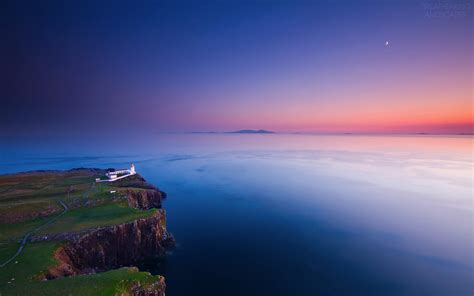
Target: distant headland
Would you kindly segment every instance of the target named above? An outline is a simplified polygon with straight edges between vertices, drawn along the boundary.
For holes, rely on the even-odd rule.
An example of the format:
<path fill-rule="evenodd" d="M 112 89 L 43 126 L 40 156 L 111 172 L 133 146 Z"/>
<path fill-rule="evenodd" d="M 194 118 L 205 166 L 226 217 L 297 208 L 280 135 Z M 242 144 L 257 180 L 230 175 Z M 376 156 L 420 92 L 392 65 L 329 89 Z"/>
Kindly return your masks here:
<path fill-rule="evenodd" d="M 241 130 L 229 132 L 227 133 L 231 133 L 248 134 L 271 134 L 275 133 L 274 131 L 270 131 L 261 129 L 260 130 L 256 130 L 244 129 L 246 130 Z"/>
<path fill-rule="evenodd" d="M 224 132 L 208 131 L 197 131 L 191 133 L 198 134 L 274 134 L 277 132 L 267 130 L 259 129 L 261 130 L 244 129 L 243 130 L 231 131 Z"/>

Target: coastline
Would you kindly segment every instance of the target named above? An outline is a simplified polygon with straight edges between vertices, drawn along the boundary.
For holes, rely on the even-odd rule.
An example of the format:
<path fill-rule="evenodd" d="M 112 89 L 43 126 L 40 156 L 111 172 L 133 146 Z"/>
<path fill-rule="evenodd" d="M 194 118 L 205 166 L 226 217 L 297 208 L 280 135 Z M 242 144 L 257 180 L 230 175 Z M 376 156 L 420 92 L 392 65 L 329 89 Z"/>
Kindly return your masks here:
<path fill-rule="evenodd" d="M 174 245 L 173 236 L 166 230 L 166 213 L 161 205 L 166 194 L 147 182 L 139 174 L 108 184 L 94 184 L 94 178 L 103 174 L 106 170 L 79 168 L 66 171 L 40 171 L 0 175 L 0 186 L 4 193 L 1 199 L 3 212 L 15 213 L 8 216 L 4 215 L 1 224 L 3 229 L 12 229 L 17 231 L 5 231 L 1 238 L 1 255 L 2 261 L 15 247 L 18 235 L 36 223 L 47 222 L 25 236 L 17 257 L 9 261 L 0 271 L 0 293 L 11 294 L 22 294 L 27 292 L 31 295 L 48 293 L 49 295 L 82 294 L 83 285 L 65 285 L 86 280 L 95 282 L 104 289 L 111 289 L 131 295 L 164 295 L 166 286 L 164 277 L 139 270 L 136 266 L 140 266 L 148 258 L 164 258 L 167 250 Z M 56 211 L 42 212 L 43 207 L 49 207 L 55 201 L 65 204 L 64 211 L 58 215 Z M 41 257 L 41 262 L 35 262 L 35 257 Z M 113 279 L 103 280 L 111 274 Z M 45 191 L 49 193 L 48 198 L 44 198 Z M 96 294 L 102 294 L 100 288 Z"/>

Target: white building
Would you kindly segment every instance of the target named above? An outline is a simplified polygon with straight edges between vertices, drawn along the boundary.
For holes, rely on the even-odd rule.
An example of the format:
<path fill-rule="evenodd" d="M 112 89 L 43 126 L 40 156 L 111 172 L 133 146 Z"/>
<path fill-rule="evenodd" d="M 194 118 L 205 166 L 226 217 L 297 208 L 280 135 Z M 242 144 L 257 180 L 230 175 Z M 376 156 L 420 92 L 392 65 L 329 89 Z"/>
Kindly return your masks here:
<path fill-rule="evenodd" d="M 98 178 L 97 177 L 96 182 L 111 182 L 131 176 L 136 174 L 136 172 L 134 164 L 132 162 L 130 169 L 123 169 L 110 172 L 107 172 L 106 175 L 109 178 L 107 179 L 102 179 Z"/>

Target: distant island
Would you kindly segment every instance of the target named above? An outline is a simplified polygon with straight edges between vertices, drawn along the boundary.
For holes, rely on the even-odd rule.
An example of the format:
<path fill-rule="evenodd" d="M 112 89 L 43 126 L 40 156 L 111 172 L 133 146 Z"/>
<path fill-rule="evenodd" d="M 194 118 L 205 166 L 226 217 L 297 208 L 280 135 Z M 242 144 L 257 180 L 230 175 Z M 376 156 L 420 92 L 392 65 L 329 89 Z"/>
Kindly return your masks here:
<path fill-rule="evenodd" d="M 196 131 L 190 133 L 194 134 L 275 134 L 276 132 L 262 129 L 258 130 L 244 129 L 245 130 L 231 131 L 224 132 L 210 131 Z"/>
<path fill-rule="evenodd" d="M 241 130 L 230 132 L 227 133 L 231 133 L 248 134 L 273 134 L 276 132 L 272 131 L 264 130 L 263 129 L 257 130 L 253 130 L 247 129 L 245 130 Z"/>

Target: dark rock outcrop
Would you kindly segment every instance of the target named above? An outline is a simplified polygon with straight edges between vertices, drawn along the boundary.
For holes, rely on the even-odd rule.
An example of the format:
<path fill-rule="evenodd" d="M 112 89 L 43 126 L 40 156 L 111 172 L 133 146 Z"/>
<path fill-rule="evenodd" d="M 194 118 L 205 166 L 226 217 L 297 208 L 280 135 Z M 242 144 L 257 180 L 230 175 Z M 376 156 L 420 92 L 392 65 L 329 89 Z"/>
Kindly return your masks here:
<path fill-rule="evenodd" d="M 140 219 L 127 223 L 95 230 L 72 240 L 61 247 L 55 252 L 54 256 L 59 264 L 49 269 L 46 275 L 48 279 L 73 275 L 99 272 L 117 268 L 124 266 L 133 266 L 138 264 L 147 258 L 160 257 L 164 256 L 166 248 L 170 246 L 173 241 L 172 236 L 166 231 L 166 220 L 164 210 L 160 209 L 151 217 Z"/>
<path fill-rule="evenodd" d="M 164 277 L 160 277 L 160 279 L 152 284 L 147 286 L 143 286 L 139 283 L 134 284 L 131 288 L 131 292 L 132 296 L 165 296 L 165 292 L 166 286 L 165 282 Z"/>
<path fill-rule="evenodd" d="M 144 178 L 137 174 L 133 176 L 120 180 L 114 183 L 114 186 L 122 188 L 121 192 L 125 192 L 126 197 L 128 205 L 131 207 L 144 210 L 152 208 L 161 208 L 163 199 L 166 198 L 166 194 L 154 186 L 146 182 Z"/>
<path fill-rule="evenodd" d="M 127 190 L 127 200 L 129 207 L 140 209 L 161 208 L 162 204 L 162 200 L 165 198 L 161 191 L 154 189 L 144 189 L 139 191 L 135 190 Z"/>

